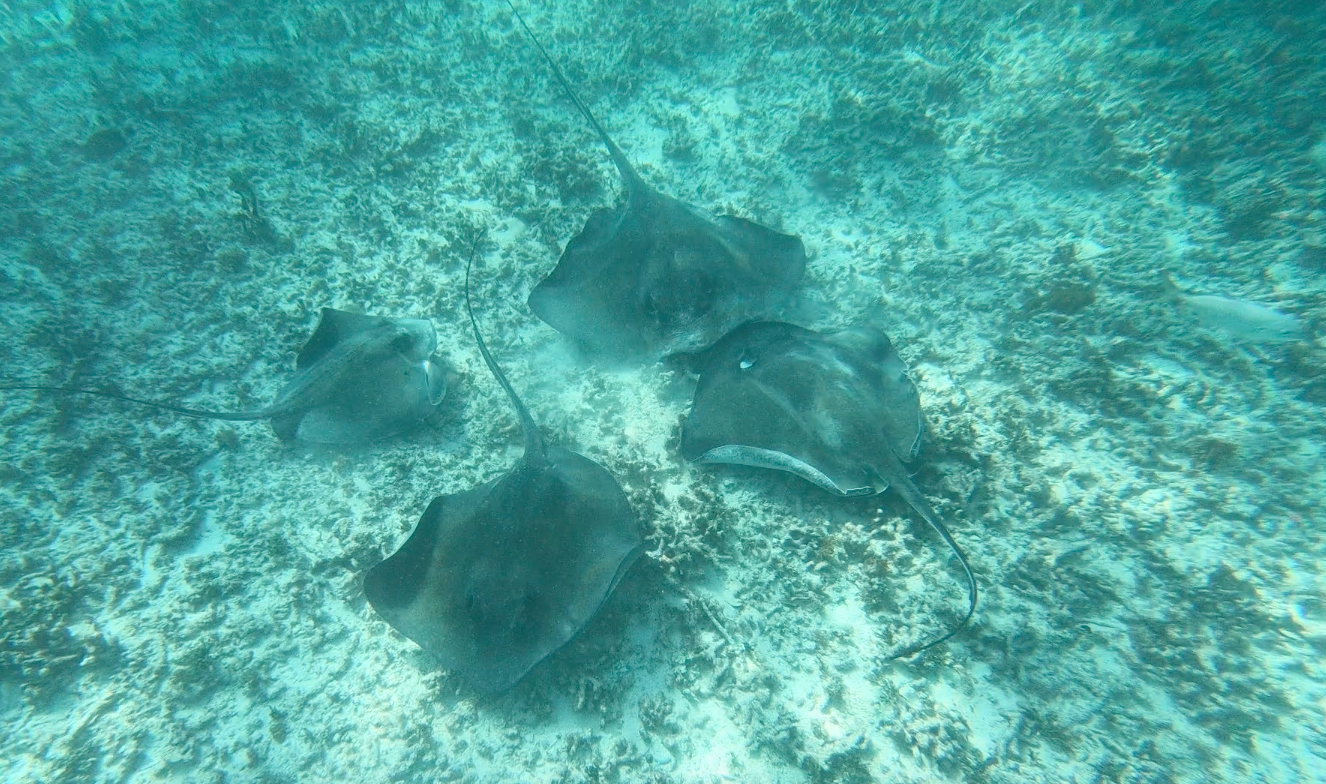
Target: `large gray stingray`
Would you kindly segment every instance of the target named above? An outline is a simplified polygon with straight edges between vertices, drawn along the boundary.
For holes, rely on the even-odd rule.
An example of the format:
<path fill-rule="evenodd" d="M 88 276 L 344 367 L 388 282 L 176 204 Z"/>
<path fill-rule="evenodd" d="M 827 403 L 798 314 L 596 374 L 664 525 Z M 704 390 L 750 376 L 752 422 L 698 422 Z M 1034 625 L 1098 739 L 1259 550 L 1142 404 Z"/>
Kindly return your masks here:
<path fill-rule="evenodd" d="M 971 619 L 977 603 L 977 583 L 969 565 L 944 524 L 909 477 L 904 464 L 918 454 L 924 427 L 918 392 L 908 376 L 907 367 L 883 332 L 865 327 L 825 334 L 778 322 L 755 322 L 738 327 L 696 358 L 700 376 L 691 411 L 682 426 L 681 453 L 690 461 L 746 465 L 790 472 L 830 492 L 846 496 L 872 495 L 893 487 L 951 548 L 967 574 L 970 606 L 960 622 L 940 638 L 895 655 L 911 655 L 949 639 Z"/>
<path fill-rule="evenodd" d="M 486 347 L 469 302 L 469 269 L 467 265 L 466 298 L 475 338 L 488 367 L 511 401 L 524 433 L 525 451 L 520 461 L 502 476 L 460 493 L 434 498 L 401 549 L 368 572 L 364 585 L 369 604 L 390 624 L 482 692 L 500 692 L 512 686 L 537 663 L 565 644 L 594 616 L 643 548 L 640 526 L 616 480 L 602 466 L 574 452 L 545 444 L 537 426 Z"/>
<path fill-rule="evenodd" d="M 271 405 L 247 411 L 221 412 L 154 402 L 105 391 L 35 385 L 6 385 L 0 389 L 29 390 L 88 395 L 126 401 L 200 418 L 235 421 L 268 420 L 280 440 L 324 444 L 353 444 L 398 434 L 419 422 L 439 404 L 447 392 L 446 372 L 431 359 L 437 344 L 436 330 L 428 320 L 365 315 L 324 308 L 317 328 L 296 359 L 297 372 Z"/>
<path fill-rule="evenodd" d="M 806 256 L 800 239 L 732 215 L 715 216 L 650 188 L 575 92 L 561 70 L 508 0 L 518 21 L 545 58 L 571 100 L 601 138 L 621 176 L 626 198 L 618 207 L 594 211 L 579 234 L 569 241 L 554 271 L 532 290 L 527 304 L 538 317 L 592 353 L 614 359 L 657 358 L 670 353 L 699 350 L 742 322 L 773 316 L 790 299 L 803 274 Z"/>

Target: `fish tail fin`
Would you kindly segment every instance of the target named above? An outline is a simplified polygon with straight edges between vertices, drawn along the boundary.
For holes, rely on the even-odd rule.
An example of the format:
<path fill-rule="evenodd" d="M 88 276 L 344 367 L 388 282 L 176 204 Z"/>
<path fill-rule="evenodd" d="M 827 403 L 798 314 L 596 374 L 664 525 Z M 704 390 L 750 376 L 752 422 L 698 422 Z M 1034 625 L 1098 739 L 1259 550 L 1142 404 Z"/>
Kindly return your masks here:
<path fill-rule="evenodd" d="M 1161 272 L 1161 293 L 1163 298 L 1168 301 L 1179 302 L 1183 296 L 1183 292 L 1168 271 Z"/>

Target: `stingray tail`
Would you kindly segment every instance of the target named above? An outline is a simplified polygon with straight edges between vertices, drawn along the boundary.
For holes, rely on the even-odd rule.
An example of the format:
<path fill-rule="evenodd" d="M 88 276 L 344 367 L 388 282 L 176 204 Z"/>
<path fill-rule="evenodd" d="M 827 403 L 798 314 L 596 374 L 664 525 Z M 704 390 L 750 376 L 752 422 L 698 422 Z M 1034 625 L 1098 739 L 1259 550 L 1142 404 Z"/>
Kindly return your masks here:
<path fill-rule="evenodd" d="M 526 454 L 531 456 L 544 454 L 543 445 L 538 427 L 509 382 L 506 376 L 491 354 L 482 336 L 473 311 L 470 293 L 470 275 L 474 259 L 479 253 L 477 241 L 466 264 L 465 289 L 465 296 L 467 311 L 478 346 L 489 369 L 506 393 L 516 409 L 526 441 Z"/>
<path fill-rule="evenodd" d="M 512 0 L 506 1 L 520 25 L 538 49 L 553 71 L 557 79 L 578 109 L 600 136 L 623 179 L 628 190 L 633 192 L 640 178 L 627 158 L 576 93 L 556 62 L 524 20 Z"/>
<path fill-rule="evenodd" d="M 269 417 L 269 412 L 262 410 L 235 412 L 219 412 L 178 406 L 135 398 L 117 393 L 85 389 L 38 385 L 6 385 L 0 387 L 3 391 L 37 391 L 57 394 L 94 396 L 106 399 L 123 401 L 176 413 L 196 418 L 231 421 L 252 421 Z"/>
<path fill-rule="evenodd" d="M 905 473 L 899 473 L 901 479 L 894 483 L 897 490 L 913 509 L 917 511 L 945 542 L 959 561 L 964 571 L 968 582 L 969 602 L 966 613 L 958 623 L 946 633 L 934 640 L 907 648 L 889 657 L 893 659 L 908 657 L 945 642 L 953 637 L 964 628 L 973 616 L 978 603 L 978 586 L 975 576 L 965 555 L 956 543 L 940 517 L 926 501 L 921 493 L 910 480 L 905 478 Z"/>

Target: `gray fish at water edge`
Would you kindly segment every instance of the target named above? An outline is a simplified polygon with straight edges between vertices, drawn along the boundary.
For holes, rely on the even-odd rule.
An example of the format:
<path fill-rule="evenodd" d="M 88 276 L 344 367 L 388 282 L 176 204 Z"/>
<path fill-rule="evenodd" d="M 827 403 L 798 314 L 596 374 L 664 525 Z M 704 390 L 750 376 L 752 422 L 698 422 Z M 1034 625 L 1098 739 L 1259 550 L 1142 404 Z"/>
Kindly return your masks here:
<path fill-rule="evenodd" d="M 1196 316 L 1204 326 L 1220 331 L 1240 341 L 1255 343 L 1284 343 L 1306 340 L 1305 325 L 1296 317 L 1255 302 L 1212 295 L 1191 295 L 1183 292 L 1167 273 L 1162 279 L 1165 295 Z"/>

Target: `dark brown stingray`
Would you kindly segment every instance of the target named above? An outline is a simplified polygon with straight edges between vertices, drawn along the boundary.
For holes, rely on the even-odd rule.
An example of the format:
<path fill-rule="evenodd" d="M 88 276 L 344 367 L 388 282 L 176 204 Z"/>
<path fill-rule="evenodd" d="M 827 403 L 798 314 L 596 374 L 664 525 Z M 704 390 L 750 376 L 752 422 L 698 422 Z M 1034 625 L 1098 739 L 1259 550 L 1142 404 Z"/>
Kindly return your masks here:
<path fill-rule="evenodd" d="M 139 399 L 113 392 L 40 385 L 7 385 L 0 388 L 95 396 L 153 407 L 193 417 L 232 421 L 268 420 L 280 440 L 324 444 L 355 444 L 402 433 L 418 423 L 439 405 L 447 390 L 447 372 L 431 359 L 437 344 L 436 330 L 428 320 L 366 315 L 324 308 L 317 328 L 297 357 L 295 375 L 270 406 L 245 411 L 227 412 L 206 410 Z"/>
<path fill-rule="evenodd" d="M 681 453 L 686 459 L 700 462 L 737 464 L 791 472 L 830 492 L 847 496 L 872 495 L 893 487 L 951 548 L 968 578 L 970 604 L 963 619 L 942 637 L 894 655 L 907 656 L 946 641 L 964 626 L 975 612 L 978 590 L 971 568 L 941 519 L 909 477 L 904 463 L 917 455 L 924 428 L 918 392 L 907 374 L 907 367 L 883 332 L 866 327 L 825 334 L 778 322 L 755 322 L 739 327 L 695 359 L 700 375 L 691 411 L 682 425 Z"/>
<path fill-rule="evenodd" d="M 732 215 L 715 216 L 650 188 L 575 92 L 561 70 L 509 1 L 516 18 L 547 61 L 573 102 L 601 138 L 622 178 L 626 201 L 613 209 L 598 209 L 566 247 L 555 269 L 531 293 L 527 304 L 538 317 L 593 354 L 616 359 L 657 358 L 671 353 L 699 350 L 742 322 L 774 316 L 790 299 L 803 274 L 806 256 L 800 239 Z"/>
<path fill-rule="evenodd" d="M 545 445 L 537 426 L 486 347 L 470 308 L 470 318 L 478 346 L 492 374 L 506 392 L 521 422 L 526 450 L 520 461 L 502 476 L 461 493 L 434 498 L 404 546 L 366 575 L 365 591 L 370 603 L 390 624 L 480 691 L 497 692 L 513 686 L 530 668 L 565 644 L 594 616 L 643 548 L 640 526 L 616 480 L 602 466 L 572 451 Z M 469 306 L 469 269 L 467 265 L 466 295 Z"/>

